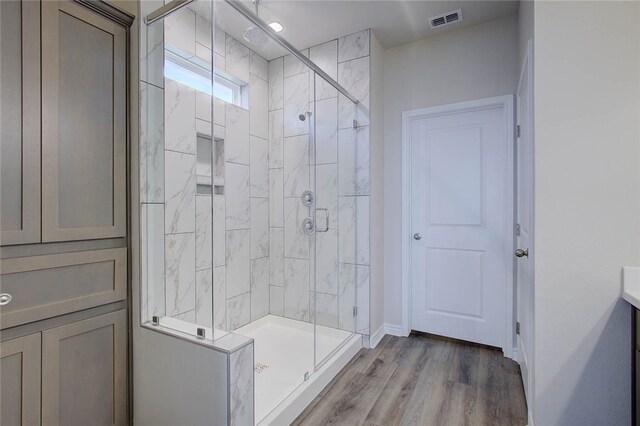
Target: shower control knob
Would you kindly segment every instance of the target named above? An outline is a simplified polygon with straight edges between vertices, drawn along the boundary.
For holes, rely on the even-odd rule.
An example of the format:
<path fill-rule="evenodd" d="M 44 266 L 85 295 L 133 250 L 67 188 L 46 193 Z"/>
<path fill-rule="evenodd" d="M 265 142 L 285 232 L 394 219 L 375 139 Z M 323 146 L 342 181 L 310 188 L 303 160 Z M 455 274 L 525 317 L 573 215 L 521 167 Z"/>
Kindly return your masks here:
<path fill-rule="evenodd" d="M 309 206 L 313 205 L 314 201 L 314 195 L 313 191 L 309 190 L 305 190 L 302 194 L 301 198 L 303 205 L 308 207 Z"/>
<path fill-rule="evenodd" d="M 315 225 L 313 219 L 309 217 L 306 217 L 302 222 L 302 231 L 306 234 L 312 234 L 315 230 Z"/>

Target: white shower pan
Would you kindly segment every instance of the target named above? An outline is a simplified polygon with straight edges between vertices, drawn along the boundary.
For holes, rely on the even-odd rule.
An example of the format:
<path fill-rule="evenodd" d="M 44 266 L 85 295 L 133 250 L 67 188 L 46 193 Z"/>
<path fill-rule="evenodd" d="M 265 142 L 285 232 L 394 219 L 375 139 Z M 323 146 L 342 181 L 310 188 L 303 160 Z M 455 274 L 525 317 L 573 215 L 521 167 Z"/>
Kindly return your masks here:
<path fill-rule="evenodd" d="M 325 360 L 317 371 L 314 371 L 314 324 L 272 315 L 268 315 L 238 329 L 233 332 L 254 339 L 255 381 L 255 421 L 258 426 L 290 424 L 353 357 L 362 347 L 362 336 L 345 331 L 319 325 L 315 325 L 317 337 L 315 344 L 318 362 Z M 307 380 L 302 379 L 309 373 Z"/>

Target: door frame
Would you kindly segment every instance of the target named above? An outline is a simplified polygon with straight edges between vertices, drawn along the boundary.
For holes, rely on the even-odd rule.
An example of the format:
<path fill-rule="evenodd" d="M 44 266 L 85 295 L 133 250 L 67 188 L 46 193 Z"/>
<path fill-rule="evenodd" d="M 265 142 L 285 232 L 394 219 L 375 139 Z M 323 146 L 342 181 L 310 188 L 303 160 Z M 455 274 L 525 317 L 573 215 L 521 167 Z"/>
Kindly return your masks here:
<path fill-rule="evenodd" d="M 519 82 L 516 91 L 516 108 L 518 104 L 518 94 L 522 86 L 526 84 L 529 92 L 527 113 L 529 124 L 528 134 L 530 145 L 531 189 L 530 193 L 531 197 L 529 208 L 530 221 L 529 252 L 528 260 L 529 264 L 529 284 L 531 288 L 531 300 L 525 301 L 529 314 L 526 319 L 530 320 L 529 328 L 530 332 L 528 345 L 530 351 L 527 355 L 527 367 L 528 375 L 527 380 L 528 388 L 526 392 L 529 424 L 533 424 L 532 416 L 534 400 L 533 396 L 535 387 L 534 378 L 535 312 L 534 308 L 535 290 L 535 201 L 535 160 L 534 115 L 534 106 L 533 51 L 533 39 L 528 39 L 526 49 L 520 72 Z M 522 341 L 521 335 L 516 335 L 516 341 L 518 352 L 518 364 L 522 361 L 521 345 Z M 518 290 L 517 277 L 514 273 L 514 282 L 516 291 Z M 516 292 L 516 303 L 518 304 L 520 295 Z M 521 312 L 516 312 L 516 318 L 520 319 Z M 516 123 L 521 122 L 516 114 Z M 517 168 L 515 176 L 517 180 Z M 516 192 L 516 203 L 518 201 Z"/>
<path fill-rule="evenodd" d="M 403 335 L 408 336 L 411 330 L 411 293 L 412 289 L 411 274 L 412 269 L 411 260 L 412 234 L 411 211 L 411 125 L 414 120 L 430 117 L 490 109 L 498 107 L 503 109 L 503 123 L 506 130 L 507 146 L 507 174 L 508 178 L 505 205 L 507 222 L 505 235 L 509 238 L 508 245 L 511 249 L 507 254 L 513 253 L 515 245 L 515 230 L 514 221 L 515 213 L 514 170 L 515 152 L 514 148 L 515 138 L 514 94 L 461 102 L 432 107 L 409 110 L 402 113 L 402 199 L 401 207 L 402 217 L 402 249 L 401 253 L 402 263 L 401 293 L 402 309 L 401 326 Z M 505 269 L 505 286 L 504 290 L 505 324 L 502 342 L 502 349 L 506 357 L 516 358 L 516 349 L 514 339 L 514 282 L 515 262 L 511 261 Z"/>

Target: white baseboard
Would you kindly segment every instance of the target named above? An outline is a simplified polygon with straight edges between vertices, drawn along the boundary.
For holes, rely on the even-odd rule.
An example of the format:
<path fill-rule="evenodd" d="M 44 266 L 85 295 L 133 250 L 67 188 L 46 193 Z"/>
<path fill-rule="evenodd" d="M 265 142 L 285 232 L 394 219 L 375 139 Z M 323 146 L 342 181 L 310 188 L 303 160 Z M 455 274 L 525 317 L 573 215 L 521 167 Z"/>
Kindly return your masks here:
<path fill-rule="evenodd" d="M 385 334 L 387 334 L 395 336 L 406 337 L 406 333 L 403 333 L 402 328 L 400 325 L 391 324 L 389 323 L 385 323 L 384 326 Z"/>
<path fill-rule="evenodd" d="M 385 328 L 383 323 L 370 337 L 369 346 L 371 349 L 375 348 L 382 339 L 386 333 L 385 332 Z"/>
<path fill-rule="evenodd" d="M 376 347 L 386 334 L 402 337 L 407 337 L 402 331 L 402 326 L 386 323 L 384 323 L 372 334 L 369 337 L 368 342 L 364 346 L 372 349 Z"/>
<path fill-rule="evenodd" d="M 517 347 L 513 347 L 510 355 L 505 354 L 505 356 L 509 358 L 514 360 L 514 361 L 518 362 L 518 349 Z"/>

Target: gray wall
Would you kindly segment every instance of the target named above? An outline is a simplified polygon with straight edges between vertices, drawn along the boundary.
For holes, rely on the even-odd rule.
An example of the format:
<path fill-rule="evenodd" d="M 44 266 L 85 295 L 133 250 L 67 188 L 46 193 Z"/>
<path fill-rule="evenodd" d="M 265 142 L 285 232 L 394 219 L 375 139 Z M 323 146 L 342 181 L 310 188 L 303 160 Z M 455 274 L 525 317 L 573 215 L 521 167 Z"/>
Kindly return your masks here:
<path fill-rule="evenodd" d="M 401 324 L 401 212 L 398 207 L 401 203 L 402 140 L 401 123 L 401 113 L 407 110 L 514 93 L 519 76 L 518 51 L 518 19 L 515 15 L 386 50 L 384 65 L 384 191 L 385 197 L 384 256 L 385 260 L 384 271 L 385 290 L 384 295 L 385 323 L 399 328 Z"/>
<path fill-rule="evenodd" d="M 520 1 L 518 17 L 518 53 L 519 59 L 518 66 L 521 67 L 524 61 L 526 53 L 527 43 L 529 39 L 533 39 L 534 35 L 534 1 L 532 0 Z"/>
<path fill-rule="evenodd" d="M 626 265 L 637 266 L 640 262 L 640 168 L 637 163 L 640 156 L 640 2 L 536 2 L 535 7 L 535 218 L 536 262 L 535 269 L 535 425 L 628 425 L 631 421 L 631 366 L 632 358 L 631 307 L 621 299 L 621 268 Z"/>

